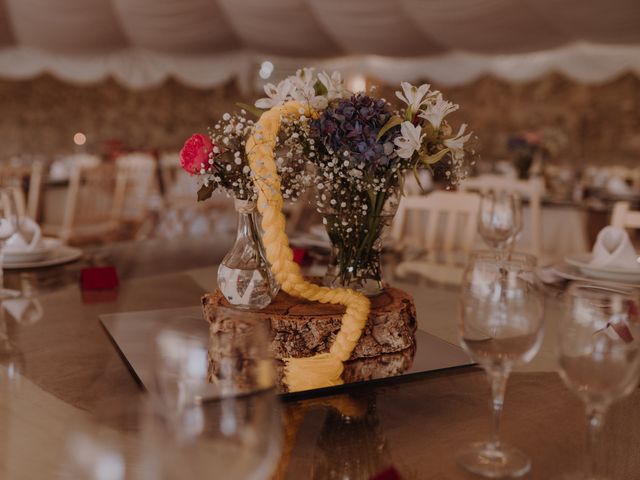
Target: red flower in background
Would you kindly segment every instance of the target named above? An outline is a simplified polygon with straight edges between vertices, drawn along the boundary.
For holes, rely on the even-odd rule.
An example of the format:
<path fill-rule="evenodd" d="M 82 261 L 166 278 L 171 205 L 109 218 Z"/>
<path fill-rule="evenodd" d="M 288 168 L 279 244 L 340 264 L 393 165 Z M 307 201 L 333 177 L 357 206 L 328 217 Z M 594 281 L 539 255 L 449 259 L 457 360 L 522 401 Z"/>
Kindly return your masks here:
<path fill-rule="evenodd" d="M 191 174 L 199 174 L 202 168 L 209 170 L 209 155 L 213 150 L 214 145 L 208 136 L 201 134 L 195 134 L 186 140 L 184 145 L 180 153 L 180 162 L 183 169 Z"/>

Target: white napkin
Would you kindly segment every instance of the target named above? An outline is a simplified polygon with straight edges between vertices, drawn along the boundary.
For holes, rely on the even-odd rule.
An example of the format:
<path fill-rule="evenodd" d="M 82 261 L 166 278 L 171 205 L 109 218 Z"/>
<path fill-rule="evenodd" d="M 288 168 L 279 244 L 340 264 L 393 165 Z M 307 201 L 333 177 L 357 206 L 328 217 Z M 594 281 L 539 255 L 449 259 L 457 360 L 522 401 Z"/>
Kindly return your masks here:
<path fill-rule="evenodd" d="M 41 230 L 38 224 L 33 220 L 27 217 L 25 217 L 20 220 L 20 231 L 16 232 L 7 239 L 3 249 L 5 253 L 12 253 L 29 252 L 41 247 L 42 247 L 42 239 Z M 5 220 L 4 224 L 9 224 Z"/>
<path fill-rule="evenodd" d="M 599 232 L 592 253 L 591 265 L 597 267 L 611 267 L 638 270 L 640 270 L 640 263 L 638 263 L 638 256 L 632 244 L 628 234 L 624 229 L 618 227 L 608 226 Z"/>
<path fill-rule="evenodd" d="M 630 186 L 627 184 L 625 180 L 619 177 L 611 177 L 607 182 L 606 186 L 606 190 L 610 193 L 616 195 L 627 195 L 633 192 Z"/>

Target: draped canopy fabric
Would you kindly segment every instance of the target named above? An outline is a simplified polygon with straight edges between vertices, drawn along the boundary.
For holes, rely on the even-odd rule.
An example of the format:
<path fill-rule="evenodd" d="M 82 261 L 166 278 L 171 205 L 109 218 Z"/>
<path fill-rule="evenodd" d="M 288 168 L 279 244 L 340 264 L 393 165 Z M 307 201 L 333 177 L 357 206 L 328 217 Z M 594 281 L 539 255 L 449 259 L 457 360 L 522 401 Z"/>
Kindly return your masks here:
<path fill-rule="evenodd" d="M 134 89 L 156 85 L 170 75 L 193 87 L 209 87 L 238 77 L 245 86 L 254 79 L 257 62 L 267 59 L 276 64 L 276 71 L 288 71 L 301 64 L 368 73 L 387 81 L 414 80 L 427 77 L 445 84 L 460 84 L 488 72 L 513 81 L 529 80 L 554 69 L 583 82 L 603 81 L 625 71 L 640 72 L 640 2 L 636 0 L 411 0 L 0 0 L 0 78 L 24 79 L 46 71 L 72 83 L 96 82 L 110 75 Z"/>

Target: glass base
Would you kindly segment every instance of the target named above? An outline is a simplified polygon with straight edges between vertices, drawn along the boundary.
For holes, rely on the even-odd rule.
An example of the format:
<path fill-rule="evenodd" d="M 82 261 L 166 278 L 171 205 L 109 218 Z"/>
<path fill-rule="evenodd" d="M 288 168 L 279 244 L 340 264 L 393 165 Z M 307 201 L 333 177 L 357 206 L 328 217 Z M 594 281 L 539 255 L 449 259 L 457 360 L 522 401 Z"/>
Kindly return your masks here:
<path fill-rule="evenodd" d="M 373 297 L 380 294 L 384 291 L 384 286 L 382 281 L 370 278 L 368 279 L 355 279 L 344 282 L 340 277 L 328 271 L 326 275 L 323 278 L 323 285 L 332 288 L 349 288 L 365 295 L 369 297 Z"/>
<path fill-rule="evenodd" d="M 518 477 L 526 474 L 531 469 L 531 462 L 528 456 L 514 447 L 502 443 L 496 446 L 487 442 L 479 442 L 471 445 L 465 450 L 459 454 L 456 460 L 459 465 L 468 471 L 481 476 L 489 478 Z"/>

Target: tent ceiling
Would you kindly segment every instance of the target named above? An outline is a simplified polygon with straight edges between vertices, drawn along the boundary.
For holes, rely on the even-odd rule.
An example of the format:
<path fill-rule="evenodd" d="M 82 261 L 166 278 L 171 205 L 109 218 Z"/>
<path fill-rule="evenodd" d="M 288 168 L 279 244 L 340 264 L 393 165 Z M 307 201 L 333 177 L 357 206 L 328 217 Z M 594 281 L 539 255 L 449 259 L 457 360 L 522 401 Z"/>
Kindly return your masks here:
<path fill-rule="evenodd" d="M 112 75 L 134 88 L 156 84 L 171 74 L 194 86 L 210 86 L 236 76 L 247 76 L 255 62 L 266 57 L 284 65 L 315 63 L 328 66 L 345 62 L 339 57 L 350 57 L 349 64 L 389 78 L 399 69 L 408 78 L 441 75 L 446 82 L 458 83 L 483 73 L 494 73 L 515 81 L 557 69 L 584 81 L 598 81 L 626 70 L 640 71 L 640 2 L 633 0 L 415 0 L 0 0 L 0 77 L 26 78 L 47 70 L 70 82 L 90 82 Z"/>

